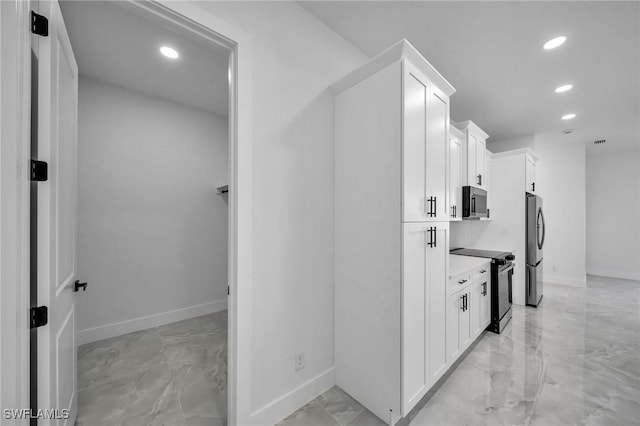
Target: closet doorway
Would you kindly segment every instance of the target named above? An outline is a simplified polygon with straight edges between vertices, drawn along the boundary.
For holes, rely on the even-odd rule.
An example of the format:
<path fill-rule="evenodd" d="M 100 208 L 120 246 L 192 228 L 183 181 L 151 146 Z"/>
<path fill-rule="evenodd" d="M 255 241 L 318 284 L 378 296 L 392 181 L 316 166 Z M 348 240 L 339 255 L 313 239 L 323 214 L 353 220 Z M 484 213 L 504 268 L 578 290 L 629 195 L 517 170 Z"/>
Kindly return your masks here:
<path fill-rule="evenodd" d="M 56 285 L 55 297 L 68 287 L 76 290 L 76 298 L 62 321 L 54 320 L 49 329 L 63 331 L 45 343 L 46 349 L 55 347 L 54 370 L 65 374 L 53 384 L 50 360 L 39 348 L 32 356 L 32 407 L 55 406 L 50 402 L 70 399 L 71 414 L 79 425 L 140 424 L 226 424 L 228 400 L 228 299 L 230 230 L 229 197 L 231 169 L 229 111 L 230 51 L 227 45 L 218 44 L 144 6 L 120 2 L 72 1 L 44 3 L 56 25 L 53 41 L 42 58 L 34 42 L 34 69 L 56 54 L 57 66 L 52 75 L 61 82 L 52 96 L 62 99 L 50 106 L 56 134 L 50 146 L 72 151 L 73 146 L 64 142 L 73 136 L 62 131 L 74 128 L 64 120 L 74 120 L 72 104 L 71 87 L 77 83 L 77 162 L 59 163 L 53 193 L 36 191 L 35 198 L 51 197 L 54 217 L 61 225 L 54 228 L 38 227 L 37 253 L 46 245 L 39 239 L 55 236 L 57 243 L 70 243 L 61 250 L 63 265 L 83 283 Z M 62 342 L 64 348 L 79 345 L 76 363 L 74 354 L 57 351 Z M 67 184 L 77 178 L 77 208 L 74 212 L 73 188 Z M 74 382 L 73 390 L 61 384 Z M 71 64 L 70 73 L 64 73 L 66 64 Z M 40 208 L 50 207 L 47 203 L 37 203 Z"/>

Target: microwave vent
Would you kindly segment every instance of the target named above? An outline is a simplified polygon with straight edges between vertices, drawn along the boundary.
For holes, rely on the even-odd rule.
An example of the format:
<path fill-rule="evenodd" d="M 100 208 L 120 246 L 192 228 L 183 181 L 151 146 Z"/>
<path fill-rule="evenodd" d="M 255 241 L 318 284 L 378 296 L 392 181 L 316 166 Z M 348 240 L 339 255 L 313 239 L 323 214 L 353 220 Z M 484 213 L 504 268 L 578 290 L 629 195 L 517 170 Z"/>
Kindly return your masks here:
<path fill-rule="evenodd" d="M 600 139 L 602 140 L 598 140 L 594 141 L 594 144 L 597 145 L 606 143 L 606 139 Z"/>

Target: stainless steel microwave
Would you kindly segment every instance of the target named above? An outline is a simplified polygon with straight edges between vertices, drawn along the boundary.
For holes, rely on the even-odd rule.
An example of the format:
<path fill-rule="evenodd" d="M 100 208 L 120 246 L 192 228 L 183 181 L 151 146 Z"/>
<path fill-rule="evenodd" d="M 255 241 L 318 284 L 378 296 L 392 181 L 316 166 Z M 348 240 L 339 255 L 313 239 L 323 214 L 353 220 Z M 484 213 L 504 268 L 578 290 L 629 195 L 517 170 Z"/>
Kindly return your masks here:
<path fill-rule="evenodd" d="M 489 210 L 487 207 L 487 191 L 471 186 L 462 186 L 463 204 L 463 213 L 462 218 L 468 220 L 484 218 L 489 218 Z"/>

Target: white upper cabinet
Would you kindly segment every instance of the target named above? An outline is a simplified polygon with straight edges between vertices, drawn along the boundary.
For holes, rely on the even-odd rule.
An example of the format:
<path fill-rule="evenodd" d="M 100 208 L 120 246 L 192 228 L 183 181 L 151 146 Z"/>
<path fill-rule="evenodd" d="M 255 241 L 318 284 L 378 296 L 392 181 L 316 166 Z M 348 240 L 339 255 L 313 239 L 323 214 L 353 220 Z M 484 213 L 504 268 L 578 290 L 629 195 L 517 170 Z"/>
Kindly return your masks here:
<path fill-rule="evenodd" d="M 484 182 L 487 193 L 487 218 L 481 218 L 481 220 L 491 220 L 491 208 L 493 203 L 492 184 L 492 159 L 493 155 L 490 151 L 486 151 L 485 168 L 485 182 Z"/>
<path fill-rule="evenodd" d="M 536 164 L 535 159 L 528 155 L 525 155 L 525 159 L 526 163 L 525 167 L 526 185 L 525 192 L 536 193 L 537 190 L 536 185 Z"/>
<path fill-rule="evenodd" d="M 408 61 L 404 61 L 404 79 L 403 164 L 403 216 L 405 222 L 434 221 L 448 220 L 447 183 L 447 166 L 448 146 L 447 137 L 449 130 L 449 98 L 433 84 L 428 79 L 419 69 Z"/>
<path fill-rule="evenodd" d="M 486 140 L 476 137 L 476 150 L 475 154 L 476 170 L 475 175 L 478 180 L 478 186 L 482 188 L 486 188 L 486 174 L 485 170 L 486 148 Z"/>
<path fill-rule="evenodd" d="M 462 131 L 465 137 L 466 155 L 466 185 L 474 186 L 486 190 L 486 176 L 485 169 L 486 147 L 486 141 L 489 136 L 479 127 L 471 121 L 467 121 L 455 124 L 455 126 Z"/>
<path fill-rule="evenodd" d="M 415 222 L 427 220 L 429 207 L 426 196 L 426 148 L 427 140 L 426 123 L 428 96 L 429 89 L 427 80 L 413 67 L 405 63 L 404 70 L 404 111 L 403 134 L 403 216 L 405 222 Z"/>
<path fill-rule="evenodd" d="M 465 170 L 466 163 L 464 155 L 464 150 L 463 146 L 464 134 L 454 126 L 450 126 L 449 141 L 449 221 L 456 221 L 462 220 L 462 187 L 466 177 Z"/>

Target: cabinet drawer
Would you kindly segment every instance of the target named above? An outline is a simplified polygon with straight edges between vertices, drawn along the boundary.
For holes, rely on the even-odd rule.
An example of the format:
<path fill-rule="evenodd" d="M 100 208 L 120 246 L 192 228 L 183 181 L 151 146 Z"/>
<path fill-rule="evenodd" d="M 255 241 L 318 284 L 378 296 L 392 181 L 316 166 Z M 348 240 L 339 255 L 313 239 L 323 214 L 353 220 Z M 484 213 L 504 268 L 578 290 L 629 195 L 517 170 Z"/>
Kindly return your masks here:
<path fill-rule="evenodd" d="M 462 274 L 449 279 L 449 288 L 451 289 L 460 288 L 470 283 L 471 282 L 471 278 L 469 273 L 465 273 L 467 274 Z"/>
<path fill-rule="evenodd" d="M 474 282 L 480 280 L 489 280 L 490 271 L 490 267 L 491 266 L 487 265 L 485 266 L 472 272 L 471 275 L 470 279 Z"/>

